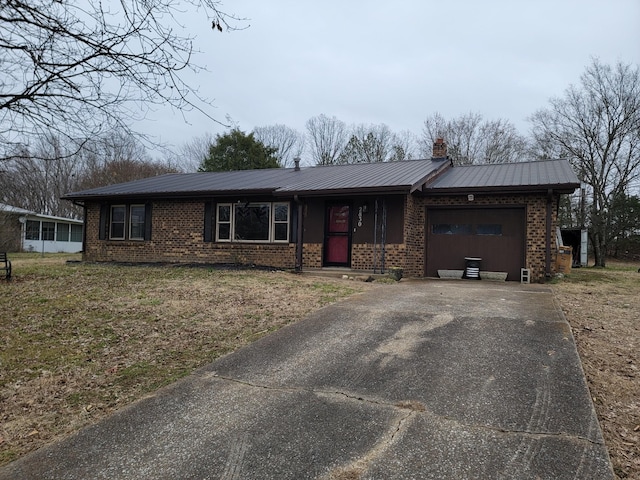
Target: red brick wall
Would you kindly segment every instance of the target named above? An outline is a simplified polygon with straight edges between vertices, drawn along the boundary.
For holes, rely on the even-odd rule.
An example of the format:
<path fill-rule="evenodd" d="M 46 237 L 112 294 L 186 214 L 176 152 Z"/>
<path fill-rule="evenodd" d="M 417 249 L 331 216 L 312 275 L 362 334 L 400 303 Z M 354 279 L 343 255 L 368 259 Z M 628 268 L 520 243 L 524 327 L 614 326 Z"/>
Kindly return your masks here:
<path fill-rule="evenodd" d="M 247 265 L 251 264 L 284 268 L 295 268 L 295 243 L 278 244 L 228 243 L 204 242 L 204 201 L 177 201 L 175 202 L 154 202 L 152 216 L 152 241 L 98 240 L 100 208 L 98 204 L 89 204 L 87 210 L 87 239 L 84 256 L 86 261 L 107 262 L 131 262 L 150 263 L 161 262 L 184 263 L 230 263 Z"/>
<path fill-rule="evenodd" d="M 296 247 L 294 242 L 285 244 L 204 242 L 204 201 L 161 201 L 153 203 L 151 241 L 98 240 L 100 208 L 99 204 L 87 204 L 85 260 L 90 261 L 205 263 L 225 263 L 252 264 L 282 268 L 295 268 Z M 426 256 L 425 240 L 426 206 L 444 205 L 461 206 L 470 205 L 466 195 L 456 196 L 422 197 L 408 195 L 404 201 L 403 243 L 388 243 L 385 247 L 385 267 L 403 267 L 405 277 L 424 277 Z M 525 261 L 533 281 L 540 281 L 545 277 L 546 233 L 546 195 L 475 195 L 472 205 L 484 205 L 525 206 L 527 214 L 526 247 Z M 374 263 L 373 243 L 353 243 L 351 261 L 353 269 L 372 270 Z M 323 243 L 312 242 L 303 244 L 303 268 L 321 268 Z M 552 232 L 555 232 L 557 215 L 556 198 L 551 202 L 552 214 Z M 554 274 L 556 247 L 552 240 L 551 269 Z M 381 266 L 380 249 L 376 263 Z"/>

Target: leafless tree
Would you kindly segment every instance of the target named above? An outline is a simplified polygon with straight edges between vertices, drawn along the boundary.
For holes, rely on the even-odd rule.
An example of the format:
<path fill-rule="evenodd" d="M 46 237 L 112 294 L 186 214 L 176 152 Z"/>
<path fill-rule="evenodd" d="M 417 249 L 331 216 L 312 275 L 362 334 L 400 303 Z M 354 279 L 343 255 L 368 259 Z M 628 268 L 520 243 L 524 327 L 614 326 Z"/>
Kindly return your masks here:
<path fill-rule="evenodd" d="M 265 145 L 276 149 L 275 155 L 281 167 L 285 168 L 293 165 L 295 158 L 300 158 L 304 149 L 305 143 L 304 135 L 294 129 L 281 124 L 273 125 L 255 128 L 253 132 L 256 139 Z"/>
<path fill-rule="evenodd" d="M 541 151 L 554 150 L 570 158 L 583 181 L 589 185 L 591 197 L 590 208 L 590 235 L 596 266 L 606 266 L 606 248 L 611 236 L 607 226 L 611 224 L 612 209 L 614 200 L 628 194 L 629 187 L 640 178 L 640 71 L 637 65 L 618 63 L 614 66 L 605 65 L 594 59 L 581 76 L 579 85 L 571 85 L 561 97 L 551 99 L 549 107 L 538 111 L 531 117 L 534 138 Z"/>
<path fill-rule="evenodd" d="M 157 161 L 153 162 L 147 153 L 145 146 L 138 139 L 127 132 L 119 131 L 101 137 L 93 141 L 91 145 L 81 151 L 77 156 L 80 167 L 75 188 L 81 190 L 130 181 L 167 173 L 172 173 L 177 170 L 174 166 Z"/>
<path fill-rule="evenodd" d="M 418 144 L 417 139 L 414 133 L 408 130 L 404 130 L 395 134 L 392 147 L 393 152 L 389 160 L 392 161 L 398 161 L 411 160 L 416 158 L 417 144 Z"/>
<path fill-rule="evenodd" d="M 346 124 L 334 116 L 330 118 L 323 114 L 308 120 L 306 124 L 308 146 L 312 157 L 312 161 L 317 165 L 330 165 L 337 164 L 340 156 L 348 141 L 348 134 Z"/>
<path fill-rule="evenodd" d="M 213 134 L 206 132 L 203 136 L 196 137 L 185 143 L 179 149 L 177 156 L 168 157 L 165 163 L 171 164 L 185 172 L 196 172 L 205 159 L 208 157 L 211 146 L 215 144 L 216 140 Z"/>
<path fill-rule="evenodd" d="M 3 162 L 2 167 L 3 173 L 0 173 L 0 202 L 44 214 L 62 216 L 74 216 L 78 213 L 69 202 L 62 202 L 59 197 L 74 188 L 77 179 L 78 167 L 75 156 L 70 156 L 67 148 L 59 138 L 53 135 L 49 135 L 44 137 L 40 137 L 30 149 L 23 149 L 11 159 Z"/>
<path fill-rule="evenodd" d="M 365 163 L 384 162 L 389 160 L 393 153 L 393 147 L 394 135 L 386 124 L 370 125 L 361 124 L 352 127 L 350 138 L 339 158 L 337 163 Z"/>
<path fill-rule="evenodd" d="M 461 165 L 472 164 L 501 163 L 518 161 L 527 157 L 527 141 L 508 120 L 501 119 L 492 121 L 484 121 L 482 116 L 478 113 L 470 113 L 447 121 L 441 114 L 437 113 L 425 119 L 421 143 L 422 154 L 427 157 L 431 155 L 433 142 L 438 138 L 444 138 L 447 144 L 449 156 L 455 164 Z"/>
<path fill-rule="evenodd" d="M 41 138 L 28 149 L 23 149 L 12 158 L 3 162 L 0 174 L 0 202 L 44 214 L 66 217 L 79 217 L 82 211 L 70 202 L 59 199 L 64 194 L 75 191 L 133 180 L 170 172 L 175 170 L 165 164 L 151 161 L 144 146 L 134 137 L 122 132 L 113 133 L 90 141 L 91 145 L 87 144 L 79 151 L 75 151 L 75 144 L 68 145 L 64 143 L 64 139 L 51 135 Z"/>
<path fill-rule="evenodd" d="M 180 111 L 198 110 L 216 122 L 206 108 L 209 102 L 184 80 L 186 72 L 202 70 L 193 62 L 194 46 L 179 18 L 188 4 L 205 12 L 213 30 L 231 29 L 238 19 L 221 11 L 217 0 L 121 0 L 112 2 L 59 0 L 5 0 L 0 3 L 0 133 L 0 160 L 12 158 L 16 151 L 35 138 L 53 135 L 78 150 L 87 140 L 115 128 L 131 132 L 132 121 L 144 117 L 147 111 L 155 105 L 168 105 Z"/>

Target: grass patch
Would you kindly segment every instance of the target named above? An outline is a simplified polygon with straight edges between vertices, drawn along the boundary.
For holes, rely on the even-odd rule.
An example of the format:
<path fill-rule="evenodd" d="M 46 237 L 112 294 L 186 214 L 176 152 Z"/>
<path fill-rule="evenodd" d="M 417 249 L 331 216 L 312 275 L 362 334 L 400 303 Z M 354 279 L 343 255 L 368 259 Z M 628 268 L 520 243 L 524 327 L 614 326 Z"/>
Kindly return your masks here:
<path fill-rule="evenodd" d="M 79 259 L 78 255 L 32 254 L 11 254 L 15 277 L 9 282 L 0 282 L 0 420 L 0 464 L 4 464 L 60 436 L 94 422 L 147 393 L 166 385 L 221 356 L 305 316 L 313 310 L 372 286 L 368 284 L 293 275 L 283 272 L 217 270 L 209 268 L 126 266 L 72 263 L 66 261 Z"/>

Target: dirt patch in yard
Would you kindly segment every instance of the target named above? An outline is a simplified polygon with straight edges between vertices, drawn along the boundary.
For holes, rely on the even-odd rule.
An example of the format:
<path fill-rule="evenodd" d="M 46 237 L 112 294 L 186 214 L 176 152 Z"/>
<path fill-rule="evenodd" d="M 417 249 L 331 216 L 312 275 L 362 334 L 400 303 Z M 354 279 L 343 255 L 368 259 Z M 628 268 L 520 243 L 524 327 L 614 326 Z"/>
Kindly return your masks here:
<path fill-rule="evenodd" d="M 302 276 L 280 271 L 223 270 L 210 268 L 143 267 L 73 264 L 65 264 L 66 257 L 25 256 L 12 257 L 15 276 L 11 282 L 0 282 L 0 465 L 104 417 L 117 409 L 266 334 L 302 318 L 314 310 L 365 289 L 374 288 L 372 284 L 338 279 Z"/>
<path fill-rule="evenodd" d="M 640 274 L 636 265 L 611 262 L 606 269 L 586 268 L 574 269 L 570 275 L 554 283 L 554 292 L 571 326 L 603 433 L 617 477 L 623 479 L 640 479 Z"/>

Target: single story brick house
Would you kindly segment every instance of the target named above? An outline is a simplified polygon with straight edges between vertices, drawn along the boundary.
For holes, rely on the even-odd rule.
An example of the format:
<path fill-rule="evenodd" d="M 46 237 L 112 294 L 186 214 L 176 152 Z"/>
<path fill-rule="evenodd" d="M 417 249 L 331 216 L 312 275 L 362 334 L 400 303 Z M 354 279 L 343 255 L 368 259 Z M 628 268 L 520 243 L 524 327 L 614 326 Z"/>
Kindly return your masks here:
<path fill-rule="evenodd" d="M 301 270 L 336 267 L 357 271 L 382 272 L 391 267 L 402 267 L 407 277 L 438 277 L 438 270 L 465 268 L 465 257 L 481 257 L 481 271 L 508 272 L 507 280 L 520 280 L 521 268 L 529 269 L 531 281 L 539 281 L 554 273 L 556 250 L 555 236 L 559 195 L 572 193 L 580 184 L 566 159 L 493 165 L 453 166 L 446 155 L 446 145 L 439 139 L 435 144 L 432 159 L 396 162 L 206 173 L 170 174 L 68 194 L 63 197 L 85 207 L 85 231 L 84 260 L 94 262 L 240 263 Z"/>

